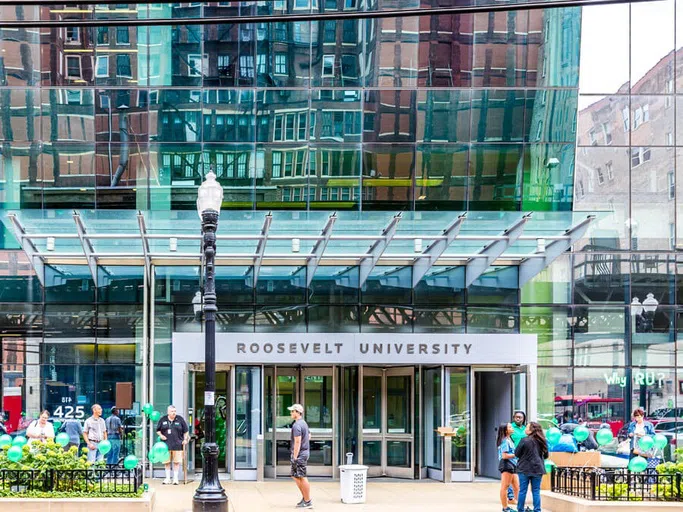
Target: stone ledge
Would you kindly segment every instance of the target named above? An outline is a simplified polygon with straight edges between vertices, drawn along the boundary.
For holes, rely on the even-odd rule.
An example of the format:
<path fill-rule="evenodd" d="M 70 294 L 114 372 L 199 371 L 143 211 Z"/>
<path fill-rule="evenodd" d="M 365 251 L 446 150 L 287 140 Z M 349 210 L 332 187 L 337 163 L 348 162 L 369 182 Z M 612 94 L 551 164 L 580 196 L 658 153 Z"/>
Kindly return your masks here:
<path fill-rule="evenodd" d="M 565 495 L 548 491 L 542 491 L 542 509 L 552 512 L 622 512 L 626 510 L 639 511 L 647 510 L 649 512 L 667 512 L 675 510 L 680 510 L 683 508 L 681 502 L 628 502 L 606 501 L 593 501 Z"/>
<path fill-rule="evenodd" d="M 106 510 L 113 506 L 118 507 L 127 512 L 153 512 L 155 507 L 155 489 L 150 489 L 139 498 L 57 498 L 53 499 L 47 498 L 0 498 L 0 510 L 6 511 L 37 512 L 91 512 L 101 507 Z"/>

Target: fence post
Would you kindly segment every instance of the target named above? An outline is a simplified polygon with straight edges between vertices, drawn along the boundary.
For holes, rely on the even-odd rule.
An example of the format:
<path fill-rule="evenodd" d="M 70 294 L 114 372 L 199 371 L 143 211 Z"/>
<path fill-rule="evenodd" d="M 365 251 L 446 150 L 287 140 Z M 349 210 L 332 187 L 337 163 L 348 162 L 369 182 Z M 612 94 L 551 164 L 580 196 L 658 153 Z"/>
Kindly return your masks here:
<path fill-rule="evenodd" d="M 551 490 L 552 492 L 556 492 L 556 486 L 555 482 L 556 474 L 556 468 L 554 465 L 551 469 L 550 479 L 551 485 Z"/>
<path fill-rule="evenodd" d="M 593 472 L 590 473 L 591 489 L 591 500 L 594 501 L 596 500 L 597 475 L 597 474 L 594 470 Z"/>

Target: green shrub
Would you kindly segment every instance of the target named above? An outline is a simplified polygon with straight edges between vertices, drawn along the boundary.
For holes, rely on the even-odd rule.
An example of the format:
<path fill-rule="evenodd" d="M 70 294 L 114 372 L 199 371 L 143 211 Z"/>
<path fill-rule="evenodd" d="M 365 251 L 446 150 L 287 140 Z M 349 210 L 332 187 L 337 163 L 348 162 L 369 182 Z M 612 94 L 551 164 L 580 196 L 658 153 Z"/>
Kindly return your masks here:
<path fill-rule="evenodd" d="M 87 448 L 79 454 L 77 447 L 66 450 L 52 441 L 44 443 L 36 443 L 24 446 L 22 459 L 16 463 L 11 461 L 7 458 L 8 446 L 0 450 L 0 468 L 10 470 L 35 471 L 21 476 L 13 482 L 6 482 L 0 489 L 0 497 L 57 498 L 80 497 L 132 497 L 133 493 L 120 494 L 122 489 L 128 490 L 128 485 L 109 483 L 101 483 L 93 479 L 77 478 L 73 479 L 67 478 L 57 480 L 53 483 L 52 490 L 47 491 L 35 490 L 21 490 L 17 488 L 28 486 L 31 477 L 36 481 L 45 481 L 48 471 L 73 470 L 88 470 L 94 468 L 106 468 L 104 461 L 93 463 L 87 461 Z M 140 489 L 137 495 L 141 495 L 143 491 Z"/>

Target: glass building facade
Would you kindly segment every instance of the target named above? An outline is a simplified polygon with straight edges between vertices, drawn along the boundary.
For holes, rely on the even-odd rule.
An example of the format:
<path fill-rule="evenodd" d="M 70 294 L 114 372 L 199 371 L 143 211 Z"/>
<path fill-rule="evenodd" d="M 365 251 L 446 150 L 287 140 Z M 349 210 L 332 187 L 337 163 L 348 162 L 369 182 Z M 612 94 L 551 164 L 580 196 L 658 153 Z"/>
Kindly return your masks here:
<path fill-rule="evenodd" d="M 39 216 L 46 225 L 63 210 L 121 210 L 171 216 L 196 207 L 197 187 L 211 168 L 224 189 L 223 210 L 237 214 L 287 210 L 303 216 L 334 211 L 367 216 L 406 211 L 419 231 L 420 213 L 449 212 L 576 213 L 599 214 L 586 235 L 530 281 L 520 286 L 518 265 L 500 260 L 468 287 L 463 266 L 439 266 L 443 285 L 398 286 L 395 279 L 413 283 L 411 267 L 376 266 L 363 286 L 352 286 L 358 266 L 321 265 L 302 287 L 298 265 L 262 265 L 258 282 L 246 278 L 253 264 L 218 266 L 218 330 L 223 333 L 372 333 L 534 334 L 537 340 L 535 411 L 545 421 L 568 414 L 622 425 L 637 406 L 675 426 L 683 424 L 683 346 L 678 337 L 683 309 L 683 261 L 678 253 L 683 235 L 677 169 L 683 85 L 683 0 L 577 8 L 551 8 L 465 14 L 428 14 L 442 4 L 434 0 L 278 0 L 271 2 L 229 2 L 0 7 L 2 20 L 178 20 L 178 25 L 23 28 L 0 28 L 0 264 L 2 406 L 15 430 L 41 410 L 82 419 L 95 401 L 107 408 L 116 403 L 116 382 L 133 382 L 135 405 L 128 417 L 132 429 L 141 422 L 138 405 L 146 400 L 160 407 L 178 399 L 173 382 L 187 377 L 173 365 L 174 333 L 202 332 L 192 306 L 201 279 L 198 265 L 153 265 L 146 279 L 144 266 L 111 261 L 90 266 L 55 262 L 38 269 L 22 249 L 6 217 L 10 212 Z M 256 440 L 282 414 L 269 411 L 268 386 L 284 382 L 266 366 L 243 365 L 231 371 L 234 420 L 233 468 L 254 469 Z M 460 370 L 438 375 L 425 369 L 420 382 L 435 382 L 436 391 L 420 388 L 423 399 L 438 399 L 438 379 L 449 377 L 452 416 L 470 409 L 469 381 Z M 286 15 L 421 8 L 424 16 L 287 22 Z M 185 25 L 184 18 L 271 15 L 272 23 Z M 334 368 L 337 393 L 358 386 L 357 368 Z M 454 466 L 470 467 L 468 440 L 454 450 Z M 352 421 L 341 430 L 340 446 L 354 448 Z M 438 454 L 425 447 L 415 466 L 429 467 Z M 378 453 L 370 432 L 363 450 L 369 461 Z M 295 379 L 326 383 L 326 375 L 299 375 Z M 385 457 L 405 465 L 399 446 Z M 143 453 L 141 441 L 131 438 L 128 450 Z M 247 411 L 263 408 L 265 417 L 250 417 Z M 354 403 L 339 406 L 353 417 Z M 319 452 L 326 462 L 324 435 Z"/>

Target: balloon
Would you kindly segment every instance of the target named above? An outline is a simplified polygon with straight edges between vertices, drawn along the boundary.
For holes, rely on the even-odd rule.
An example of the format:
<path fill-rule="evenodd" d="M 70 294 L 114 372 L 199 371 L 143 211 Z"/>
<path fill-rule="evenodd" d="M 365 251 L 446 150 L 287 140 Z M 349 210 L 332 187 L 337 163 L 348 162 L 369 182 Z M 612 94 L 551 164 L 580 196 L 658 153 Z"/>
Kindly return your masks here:
<path fill-rule="evenodd" d="M 667 446 L 668 442 L 668 441 L 667 437 L 661 434 L 656 434 L 654 437 L 654 445 L 657 449 L 662 450 Z M 0 446 L 2 446 L 2 441 L 0 437 Z"/>
<path fill-rule="evenodd" d="M 159 420 L 161 416 L 161 414 L 159 411 L 153 410 L 149 416 L 151 420 L 155 422 Z"/>
<path fill-rule="evenodd" d="M 112 447 L 110 441 L 106 440 L 102 440 L 98 445 L 98 450 L 102 455 L 106 455 L 111 449 Z"/>
<path fill-rule="evenodd" d="M 64 432 L 62 432 L 57 435 L 55 439 L 56 443 L 62 447 L 65 447 L 70 442 L 70 438 L 69 435 Z"/>
<path fill-rule="evenodd" d="M 7 454 L 8 459 L 13 462 L 17 462 L 20 461 L 23 455 L 23 452 L 21 447 L 17 445 L 13 445 L 8 451 Z"/>
<path fill-rule="evenodd" d="M 138 461 L 137 457 L 134 455 L 128 455 L 124 460 L 124 468 L 129 470 L 133 469 L 137 467 Z"/>
<path fill-rule="evenodd" d="M 547 430 L 546 437 L 549 445 L 552 446 L 556 445 L 560 440 L 562 434 L 560 430 L 556 427 L 552 427 Z"/>
<path fill-rule="evenodd" d="M 599 446 L 605 445 L 611 442 L 614 437 L 611 429 L 603 428 L 596 433 L 596 440 Z"/>
<path fill-rule="evenodd" d="M 160 441 L 153 445 L 152 451 L 156 459 L 160 462 L 164 460 L 168 454 L 169 451 L 166 443 Z"/>
<path fill-rule="evenodd" d="M 579 425 L 574 429 L 573 434 L 573 435 L 577 441 L 578 442 L 582 442 L 586 440 L 589 436 L 589 431 L 585 426 L 581 425 Z"/>
<path fill-rule="evenodd" d="M 652 449 L 654 445 L 654 441 L 652 437 L 647 435 L 638 440 L 638 446 L 639 450 L 646 451 L 648 451 Z"/>
<path fill-rule="evenodd" d="M 153 464 L 160 462 L 157 459 L 155 454 L 153 450 L 150 450 L 148 454 L 148 460 Z"/>
<path fill-rule="evenodd" d="M 556 465 L 552 460 L 548 459 L 546 459 L 545 462 L 545 469 L 547 473 L 551 473 L 552 472 L 552 468 L 556 466 Z"/>
<path fill-rule="evenodd" d="M 647 460 L 642 457 L 638 456 L 632 459 L 631 459 L 628 465 L 628 469 L 633 472 L 639 473 L 647 469 Z"/>
<path fill-rule="evenodd" d="M 152 404 L 151 403 L 147 403 L 143 405 L 143 411 L 146 415 L 150 415 L 153 411 L 154 409 Z"/>
<path fill-rule="evenodd" d="M 26 444 L 27 443 L 27 439 L 23 436 L 20 435 L 15 437 L 12 443 L 13 446 L 18 446 L 20 447 Z"/>
<path fill-rule="evenodd" d="M 62 426 L 62 422 L 58 420 L 55 420 L 53 423 L 54 430 L 57 431 Z"/>
<path fill-rule="evenodd" d="M 10 435 L 6 434 L 0 436 L 0 448 L 3 448 L 7 446 L 11 446 L 12 444 L 12 439 Z"/>

